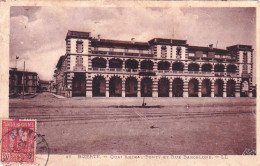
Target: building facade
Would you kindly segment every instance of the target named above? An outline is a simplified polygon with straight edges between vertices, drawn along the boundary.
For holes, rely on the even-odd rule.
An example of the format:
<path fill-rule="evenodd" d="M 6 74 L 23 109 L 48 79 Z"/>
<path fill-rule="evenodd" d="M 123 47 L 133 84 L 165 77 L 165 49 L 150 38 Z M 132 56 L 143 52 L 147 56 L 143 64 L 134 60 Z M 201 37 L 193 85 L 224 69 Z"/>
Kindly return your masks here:
<path fill-rule="evenodd" d="M 92 97 L 252 97 L 253 48 L 249 45 L 236 45 L 221 49 L 213 48 L 213 44 L 206 47 L 194 46 L 188 45 L 186 40 L 155 38 L 147 42 L 126 41 L 101 39 L 100 36 L 96 38 L 91 37 L 90 32 L 86 32 L 68 31 L 66 38 L 66 54 L 61 56 L 56 66 L 55 74 L 57 90 L 57 94 L 69 97 L 81 96 Z"/>
<path fill-rule="evenodd" d="M 24 88 L 24 92 L 28 94 L 33 94 L 37 92 L 38 84 L 38 79 L 39 81 L 38 75 L 36 72 L 32 72 L 24 71 L 26 72 L 20 71 L 19 71 L 15 68 L 9 70 L 9 94 L 22 94 L 23 92 L 23 88 Z M 24 84 L 24 87 L 23 86 Z"/>

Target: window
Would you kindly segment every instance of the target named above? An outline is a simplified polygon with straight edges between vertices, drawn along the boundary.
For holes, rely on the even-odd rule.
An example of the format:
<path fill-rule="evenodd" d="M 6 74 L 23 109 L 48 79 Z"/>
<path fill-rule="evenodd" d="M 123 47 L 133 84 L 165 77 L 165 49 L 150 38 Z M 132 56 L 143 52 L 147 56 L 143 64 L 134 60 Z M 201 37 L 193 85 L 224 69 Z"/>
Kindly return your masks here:
<path fill-rule="evenodd" d="M 79 40 L 76 42 L 76 52 L 79 53 L 83 53 L 83 41 Z"/>
<path fill-rule="evenodd" d="M 176 58 L 179 59 L 181 58 L 181 53 L 182 55 L 181 48 L 182 47 L 177 47 L 176 50 Z"/>
<path fill-rule="evenodd" d="M 243 52 L 243 63 L 247 63 L 248 59 L 247 58 L 247 52 Z"/>
<path fill-rule="evenodd" d="M 176 55 L 181 55 L 181 47 L 177 47 L 176 51 Z"/>
<path fill-rule="evenodd" d="M 83 69 L 83 57 L 81 56 L 76 56 L 76 71 L 82 71 Z"/>
<path fill-rule="evenodd" d="M 203 57 L 203 51 L 196 51 L 195 54 L 195 56 L 200 58 Z"/>
<path fill-rule="evenodd" d="M 167 47 L 166 46 L 162 46 L 161 49 L 161 56 L 162 58 L 166 58 L 167 54 Z"/>

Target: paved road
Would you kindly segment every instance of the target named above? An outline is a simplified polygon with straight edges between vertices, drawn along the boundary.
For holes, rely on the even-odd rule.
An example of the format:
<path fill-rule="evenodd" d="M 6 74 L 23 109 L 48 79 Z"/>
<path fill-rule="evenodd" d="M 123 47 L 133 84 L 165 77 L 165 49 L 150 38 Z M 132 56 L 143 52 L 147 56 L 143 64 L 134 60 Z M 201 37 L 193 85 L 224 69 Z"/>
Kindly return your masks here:
<path fill-rule="evenodd" d="M 10 99 L 10 117 L 28 118 L 37 119 L 38 123 L 38 132 L 44 134 L 51 148 L 52 153 L 72 154 L 83 153 L 94 154 L 92 153 L 105 154 L 242 154 L 245 148 L 255 149 L 256 146 L 255 141 L 255 99 L 241 98 L 230 98 L 226 99 L 222 98 L 215 99 L 207 98 L 190 98 L 186 99 L 182 98 L 160 98 L 156 99 L 152 98 L 146 98 L 145 101 L 149 108 L 140 108 L 143 98 L 93 98 L 89 99 L 81 98 L 60 99 L 48 93 L 43 93 L 34 98 L 25 100 L 15 99 Z"/>

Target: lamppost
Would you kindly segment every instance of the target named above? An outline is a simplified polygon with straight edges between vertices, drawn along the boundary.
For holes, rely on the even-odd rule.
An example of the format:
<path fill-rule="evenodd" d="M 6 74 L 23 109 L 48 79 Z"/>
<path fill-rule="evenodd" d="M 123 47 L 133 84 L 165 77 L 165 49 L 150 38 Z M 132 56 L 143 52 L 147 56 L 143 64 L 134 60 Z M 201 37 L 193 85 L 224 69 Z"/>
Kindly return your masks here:
<path fill-rule="evenodd" d="M 24 79 L 25 75 L 24 77 L 25 73 L 25 60 L 24 62 L 23 75 L 23 98 L 24 100 L 24 96 L 25 82 L 25 77 Z"/>
<path fill-rule="evenodd" d="M 52 93 L 53 82 L 55 81 L 50 81 L 50 93 Z"/>
<path fill-rule="evenodd" d="M 17 61 L 19 58 L 19 56 L 16 56 L 15 67 L 16 70 L 17 68 Z"/>

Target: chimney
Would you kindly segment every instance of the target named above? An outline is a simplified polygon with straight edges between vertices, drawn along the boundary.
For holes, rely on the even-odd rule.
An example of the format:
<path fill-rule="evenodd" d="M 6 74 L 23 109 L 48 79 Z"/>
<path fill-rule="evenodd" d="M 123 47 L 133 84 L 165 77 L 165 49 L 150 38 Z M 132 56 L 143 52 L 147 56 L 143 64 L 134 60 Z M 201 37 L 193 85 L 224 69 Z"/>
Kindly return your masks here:
<path fill-rule="evenodd" d="M 131 43 L 135 44 L 133 43 L 135 43 L 135 38 L 131 38 Z"/>
<path fill-rule="evenodd" d="M 213 49 L 213 44 L 210 44 L 209 47 L 211 49 Z"/>
<path fill-rule="evenodd" d="M 100 41 L 100 36 L 102 35 L 98 34 L 97 40 Z"/>

